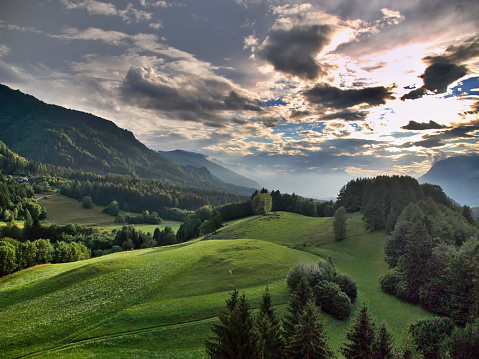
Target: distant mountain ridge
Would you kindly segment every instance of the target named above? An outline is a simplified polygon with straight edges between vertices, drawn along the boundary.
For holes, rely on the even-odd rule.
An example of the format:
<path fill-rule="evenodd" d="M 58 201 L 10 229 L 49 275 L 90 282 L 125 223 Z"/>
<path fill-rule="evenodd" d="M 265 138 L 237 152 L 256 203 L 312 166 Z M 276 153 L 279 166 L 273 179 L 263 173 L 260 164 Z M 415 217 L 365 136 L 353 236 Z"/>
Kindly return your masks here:
<path fill-rule="evenodd" d="M 251 189 L 230 185 L 217 181 L 207 169 L 189 165 L 181 166 L 152 150 L 136 139 L 132 132 L 118 127 L 111 121 L 86 113 L 44 103 L 34 97 L 0 84 L 0 140 L 13 151 L 26 158 L 38 162 L 77 169 L 102 174 L 110 173 L 167 180 L 184 185 L 212 187 L 237 193 L 249 194 Z"/>
<path fill-rule="evenodd" d="M 235 172 L 220 165 L 221 162 L 215 159 L 210 159 L 206 156 L 202 154 L 180 150 L 175 150 L 173 151 L 157 151 L 163 156 L 182 166 L 193 166 L 199 168 L 204 167 L 214 176 L 223 182 L 234 184 L 240 186 L 249 187 L 257 189 L 261 187 L 257 182 Z"/>
<path fill-rule="evenodd" d="M 439 161 L 433 165 L 429 171 L 418 179 L 420 183 L 430 183 L 440 185 L 447 195 L 462 205 L 479 206 L 479 155 L 474 155 L 470 156 L 460 156 L 452 157 Z"/>

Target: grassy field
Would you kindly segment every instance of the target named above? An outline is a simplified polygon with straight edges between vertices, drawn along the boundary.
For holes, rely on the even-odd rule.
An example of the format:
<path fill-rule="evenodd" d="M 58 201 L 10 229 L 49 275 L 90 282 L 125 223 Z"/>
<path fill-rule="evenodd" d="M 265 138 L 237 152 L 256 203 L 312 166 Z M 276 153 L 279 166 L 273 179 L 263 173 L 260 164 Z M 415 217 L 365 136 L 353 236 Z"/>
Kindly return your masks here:
<path fill-rule="evenodd" d="M 123 226 L 113 222 L 116 218 L 101 211 L 106 207 L 94 205 L 92 209 L 83 209 L 80 201 L 58 194 L 40 198 L 38 203 L 47 209 L 47 217 L 46 222 L 56 224 L 63 225 L 68 223 L 72 223 L 90 226 L 106 227 L 107 230 L 119 229 Z M 157 227 L 161 230 L 168 226 L 172 227 L 175 234 L 181 223 L 172 221 L 164 221 L 159 225 L 135 225 L 135 227 L 147 233 L 150 232 L 152 235 Z M 120 211 L 124 215 L 128 212 Z"/>
<path fill-rule="evenodd" d="M 267 284 L 280 312 L 284 311 L 288 295 L 285 278 L 289 268 L 299 261 L 316 262 L 331 254 L 340 270 L 350 274 L 359 284 L 359 302 L 366 302 L 377 321 L 386 324 L 399 343 L 408 324 L 429 314 L 418 307 L 406 304 L 380 292 L 378 278 L 386 269 L 383 259 L 384 233 L 366 231 L 359 215 L 352 215 L 348 221 L 348 236 L 343 242 L 332 241 L 331 218 L 311 218 L 289 213 L 279 213 L 269 219 L 253 217 L 236 222 L 220 231 L 223 235 L 237 235 L 243 239 L 198 241 L 181 245 L 118 253 L 81 262 L 41 266 L 0 279 L 0 356 L 11 358 L 32 357 L 84 358 L 89 357 L 114 358 L 205 358 L 204 342 L 219 310 L 223 308 L 231 290 L 236 287 L 246 294 L 255 308 Z M 337 321 L 326 315 L 322 315 L 332 346 L 336 351 L 345 340 L 345 335 L 351 323 Z"/>

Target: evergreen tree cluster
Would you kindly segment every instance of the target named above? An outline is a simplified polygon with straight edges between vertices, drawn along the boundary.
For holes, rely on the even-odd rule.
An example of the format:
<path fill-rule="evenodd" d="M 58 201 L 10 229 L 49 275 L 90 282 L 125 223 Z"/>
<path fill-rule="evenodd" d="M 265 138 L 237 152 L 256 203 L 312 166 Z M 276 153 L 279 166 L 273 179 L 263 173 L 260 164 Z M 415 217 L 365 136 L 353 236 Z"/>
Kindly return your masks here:
<path fill-rule="evenodd" d="M 427 359 L 445 359 L 449 358 L 460 359 L 470 359 L 477 358 L 479 351 L 479 317 L 464 326 L 455 326 L 452 319 L 445 317 L 431 317 L 433 318 L 422 319 L 410 325 L 408 335 L 412 343 L 412 347 L 404 349 L 404 357 L 418 356 Z"/>
<path fill-rule="evenodd" d="M 281 321 L 276 313 L 267 288 L 261 300 L 257 314 L 252 313 L 251 306 L 245 295 L 240 295 L 237 290 L 233 291 L 230 298 L 226 302 L 226 309 L 219 314 L 219 322 L 212 326 L 213 334 L 205 344 L 207 354 L 209 358 L 254 359 L 327 359 L 336 357 L 328 344 L 328 337 L 326 333 L 316 305 L 311 299 L 307 292 L 306 282 L 302 280 L 299 285 L 299 290 L 291 293 L 285 317 Z M 393 338 L 384 325 L 378 327 L 367 311 L 364 305 L 347 334 L 347 340 L 341 349 L 346 359 L 393 359 Z"/>
<path fill-rule="evenodd" d="M 344 320 L 349 317 L 352 309 L 352 304 L 356 301 L 357 295 L 357 285 L 353 279 L 346 274 L 337 272 L 335 265 L 330 256 L 327 261 L 321 261 L 318 265 L 299 262 L 289 271 L 286 282 L 288 286 L 293 293 L 303 292 L 304 297 L 311 300 L 326 313 L 340 320 Z"/>
<path fill-rule="evenodd" d="M 452 201 L 447 197 L 439 186 L 428 184 L 419 184 L 416 179 L 408 176 L 379 176 L 374 178 L 356 179 L 349 182 L 340 190 L 336 204 L 337 208 L 343 206 L 349 213 L 361 211 L 365 222 L 374 230 L 387 228 L 389 231 L 393 229 L 398 216 L 409 203 L 415 203 L 424 199 L 431 198 L 434 202 L 445 205 L 450 208 L 454 208 Z"/>
<path fill-rule="evenodd" d="M 473 225 L 459 212 L 453 210 L 428 198 L 408 205 L 402 212 L 397 221 L 395 228 L 387 240 L 385 247 L 386 261 L 390 268 L 389 272 L 381 278 L 381 287 L 386 292 L 413 303 L 418 303 L 428 310 L 440 315 L 450 317 L 457 323 L 461 325 L 472 322 L 479 317 L 479 233 L 477 226 Z"/>

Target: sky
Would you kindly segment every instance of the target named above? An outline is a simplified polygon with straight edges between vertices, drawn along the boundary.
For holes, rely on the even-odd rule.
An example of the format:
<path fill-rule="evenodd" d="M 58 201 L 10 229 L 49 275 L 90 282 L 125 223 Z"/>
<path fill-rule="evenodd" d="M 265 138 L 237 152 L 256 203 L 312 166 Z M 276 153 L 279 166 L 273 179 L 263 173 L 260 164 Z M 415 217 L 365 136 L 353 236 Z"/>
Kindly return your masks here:
<path fill-rule="evenodd" d="M 178 149 L 201 153 L 216 159 L 267 187 L 318 198 L 333 197 L 349 178 L 396 174 L 420 177 L 437 161 L 448 157 L 479 152 L 479 0 L 339 0 L 297 1 L 267 0 L 181 0 L 177 1 L 135 0 L 126 1 L 84 0 L 0 0 L 0 82 L 50 103 L 95 114 L 133 132 L 136 137 L 151 149 L 166 151 Z"/>

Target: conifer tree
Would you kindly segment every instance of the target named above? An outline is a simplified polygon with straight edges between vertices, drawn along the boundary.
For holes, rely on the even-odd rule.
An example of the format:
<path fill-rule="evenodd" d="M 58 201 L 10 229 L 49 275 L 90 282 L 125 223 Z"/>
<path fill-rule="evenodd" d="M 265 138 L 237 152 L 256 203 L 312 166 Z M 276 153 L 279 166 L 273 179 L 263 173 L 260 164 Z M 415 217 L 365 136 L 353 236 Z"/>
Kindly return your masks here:
<path fill-rule="evenodd" d="M 293 359 L 321 359 L 332 358 L 334 357 L 333 352 L 328 346 L 323 324 L 319 319 L 318 309 L 312 300 L 308 300 L 298 318 L 298 322 L 293 331 L 291 337 L 288 338 L 287 349 L 287 353 L 286 357 Z"/>
<path fill-rule="evenodd" d="M 256 330 L 258 335 L 259 353 L 260 357 L 264 359 L 282 358 L 284 350 L 284 340 L 283 342 L 281 323 L 277 317 L 273 306 L 272 305 L 271 296 L 267 287 L 260 303 L 260 310 L 256 318 Z"/>
<path fill-rule="evenodd" d="M 295 291 L 292 292 L 289 302 L 288 311 L 284 318 L 283 325 L 285 338 L 289 338 L 294 333 L 295 327 L 299 321 L 299 317 L 309 299 L 314 299 L 312 290 L 307 280 L 303 277 L 300 281 Z"/>
<path fill-rule="evenodd" d="M 219 323 L 213 325 L 212 329 L 214 334 L 205 344 L 208 357 L 215 358 L 249 359 L 258 357 L 257 342 L 254 330 L 254 324 L 250 305 L 244 294 L 240 296 L 237 290 L 232 292 L 230 299 L 226 301 L 226 309 L 219 314 Z"/>
<path fill-rule="evenodd" d="M 393 340 L 392 335 L 388 332 L 386 327 L 383 324 L 377 331 L 375 340 L 373 346 L 373 354 L 372 359 L 394 359 L 393 350 Z"/>
<path fill-rule="evenodd" d="M 334 215 L 333 222 L 334 238 L 338 241 L 344 239 L 346 236 L 347 227 L 346 223 L 347 217 L 345 208 L 341 205 L 336 211 Z"/>
<path fill-rule="evenodd" d="M 347 338 L 350 343 L 345 343 L 341 350 L 341 351 L 346 359 L 373 359 L 373 348 L 375 340 L 375 325 L 371 317 L 368 312 L 366 305 L 363 305 L 351 329 L 347 334 Z"/>

